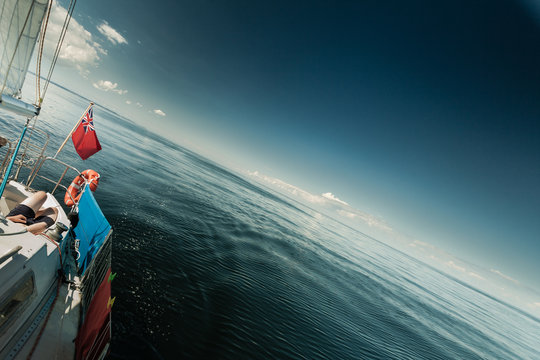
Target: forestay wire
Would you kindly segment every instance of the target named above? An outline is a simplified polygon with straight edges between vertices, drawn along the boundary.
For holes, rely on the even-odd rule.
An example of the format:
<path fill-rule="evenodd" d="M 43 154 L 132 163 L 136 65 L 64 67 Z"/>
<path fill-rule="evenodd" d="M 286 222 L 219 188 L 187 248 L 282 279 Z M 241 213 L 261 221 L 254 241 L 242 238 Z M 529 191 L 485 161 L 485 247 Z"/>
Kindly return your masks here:
<path fill-rule="evenodd" d="M 75 7 L 77 0 L 71 0 L 69 5 L 62 29 L 57 44 L 53 58 L 47 77 L 42 94 L 40 94 L 38 89 L 38 97 L 36 105 L 40 107 L 42 103 L 48 88 L 52 75 L 55 66 L 58 59 L 63 42 Z M 43 33 L 42 35 L 40 47 L 39 62 L 41 62 L 41 57 L 43 46 L 44 38 L 45 34 Z M 38 75 L 37 73 L 38 83 L 40 76 L 40 69 Z M 49 13 L 48 13 L 46 22 L 48 22 Z M 46 24 L 45 29 L 46 31 Z M 49 10 L 50 13 L 50 7 Z"/>
<path fill-rule="evenodd" d="M 41 106 L 42 101 L 41 94 L 41 87 L 40 83 L 41 75 L 41 67 L 43 52 L 44 45 L 46 32 L 52 6 L 52 0 L 49 0 L 48 5 L 47 14 L 45 20 L 42 24 L 39 41 L 39 49 L 37 57 L 36 66 L 36 97 L 35 106 Z"/>

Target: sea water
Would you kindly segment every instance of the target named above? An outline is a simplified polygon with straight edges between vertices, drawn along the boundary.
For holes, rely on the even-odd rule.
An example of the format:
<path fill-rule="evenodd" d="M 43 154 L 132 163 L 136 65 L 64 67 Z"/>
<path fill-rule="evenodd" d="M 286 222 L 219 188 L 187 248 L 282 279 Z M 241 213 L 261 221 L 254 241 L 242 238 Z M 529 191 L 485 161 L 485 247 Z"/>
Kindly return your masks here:
<path fill-rule="evenodd" d="M 79 160 L 70 142 L 59 157 L 80 169 L 92 168 L 102 175 L 96 197 L 113 228 L 113 271 L 118 274 L 113 283 L 113 338 L 110 357 L 118 359 L 492 359 L 540 359 L 540 324 L 538 320 L 444 274 L 413 258 L 309 208 L 262 187 L 187 149 L 164 139 L 109 110 L 95 106 L 95 126 L 103 150 L 84 162 Z M 38 126 L 57 136 L 51 139 L 49 152 L 55 150 L 88 104 L 87 100 L 52 84 Z M 11 138 L 17 135 L 16 124 L 22 120 L 2 113 L 2 131 Z"/>

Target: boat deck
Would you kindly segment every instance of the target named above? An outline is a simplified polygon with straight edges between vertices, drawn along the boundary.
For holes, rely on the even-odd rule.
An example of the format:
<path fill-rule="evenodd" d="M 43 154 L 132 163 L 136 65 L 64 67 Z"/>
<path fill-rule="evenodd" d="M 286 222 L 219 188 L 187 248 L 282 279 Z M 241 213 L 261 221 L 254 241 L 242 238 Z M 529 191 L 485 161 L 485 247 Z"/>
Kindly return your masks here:
<path fill-rule="evenodd" d="M 0 218 L 0 344 L 5 344 L 0 350 L 0 358 L 21 359 L 26 358 L 33 351 L 33 358 L 60 359 L 73 359 L 75 351 L 75 339 L 78 329 L 81 311 L 81 294 L 79 290 L 80 281 L 76 273 L 76 266 L 69 247 L 55 242 L 45 235 L 35 235 L 25 231 L 25 226 Z M 10 181 L 0 201 L 0 211 L 4 215 L 17 204 L 33 193 L 18 183 Z M 69 225 L 67 217 L 61 206 L 53 196 L 49 194 L 44 207 L 55 206 L 59 211 L 57 220 Z M 61 257 L 64 257 L 64 272 L 68 282 L 59 281 L 58 272 L 61 266 Z"/>

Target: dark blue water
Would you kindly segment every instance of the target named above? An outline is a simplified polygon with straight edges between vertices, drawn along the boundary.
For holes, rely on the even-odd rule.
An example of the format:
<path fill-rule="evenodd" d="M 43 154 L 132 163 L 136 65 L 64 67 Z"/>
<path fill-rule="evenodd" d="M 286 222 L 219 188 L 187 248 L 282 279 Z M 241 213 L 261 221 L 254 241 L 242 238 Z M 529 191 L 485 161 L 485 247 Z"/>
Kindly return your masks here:
<path fill-rule="evenodd" d="M 103 174 L 96 197 L 114 229 L 113 270 L 119 274 L 113 284 L 114 304 L 112 358 L 121 359 L 270 359 L 540 359 L 540 324 L 537 320 L 471 288 L 388 246 L 301 205 L 261 187 L 186 149 L 165 140 L 106 109 L 97 107 L 95 111 L 96 129 L 104 150 L 84 162 L 78 159 L 70 143 L 60 157 L 81 169 L 92 168 Z M 50 89 L 39 125 L 62 135 L 50 141 L 52 153 L 87 105 L 84 99 L 55 87 Z M 3 116 L 1 125 L 9 134 L 16 119 Z"/>

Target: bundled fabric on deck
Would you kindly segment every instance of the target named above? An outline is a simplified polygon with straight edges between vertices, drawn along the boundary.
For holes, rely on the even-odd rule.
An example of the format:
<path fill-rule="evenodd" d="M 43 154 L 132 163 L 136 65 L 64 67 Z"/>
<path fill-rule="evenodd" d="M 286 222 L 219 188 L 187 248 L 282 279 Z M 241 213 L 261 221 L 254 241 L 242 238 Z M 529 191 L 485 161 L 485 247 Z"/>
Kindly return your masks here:
<path fill-rule="evenodd" d="M 79 214 L 79 221 L 74 230 L 75 238 L 80 240 L 78 250 L 80 254 L 78 261 L 79 271 L 82 276 L 102 246 L 111 231 L 111 227 L 98 205 L 88 185 L 86 185 L 84 192 L 80 199 L 78 204 Z"/>

